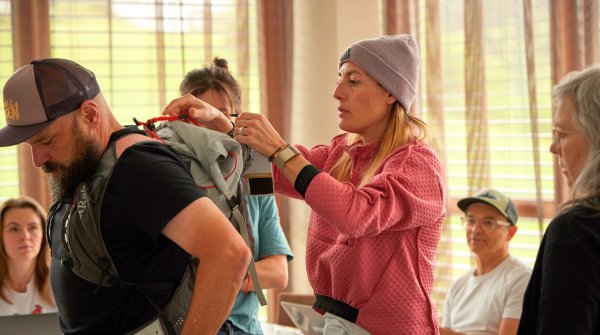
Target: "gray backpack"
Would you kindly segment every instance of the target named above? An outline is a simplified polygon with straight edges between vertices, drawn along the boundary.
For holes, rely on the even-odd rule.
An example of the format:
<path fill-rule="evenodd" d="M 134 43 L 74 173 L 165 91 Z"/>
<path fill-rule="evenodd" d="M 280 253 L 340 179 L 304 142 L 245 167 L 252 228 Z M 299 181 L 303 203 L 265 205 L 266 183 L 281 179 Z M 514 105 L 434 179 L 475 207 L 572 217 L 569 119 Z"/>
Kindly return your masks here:
<path fill-rule="evenodd" d="M 100 287 L 116 287 L 139 290 L 157 311 L 157 316 L 166 334 L 177 334 L 181 331 L 191 300 L 198 263 L 198 259 L 191 257 L 187 270 L 167 306 L 161 309 L 144 293 L 144 285 L 148 283 L 131 283 L 122 281 L 104 243 L 99 224 L 103 197 L 114 166 L 117 161 L 117 144 L 131 136 L 138 136 L 133 140 L 127 139 L 134 144 L 148 139 L 144 135 L 136 134 L 125 136 L 111 143 L 103 155 L 95 173 L 87 182 L 81 183 L 75 193 L 73 204 L 66 220 L 63 220 L 61 230 L 62 242 L 60 246 L 52 245 L 53 255 L 56 247 L 63 249 L 67 255 L 67 259 L 61 259 L 62 264 L 70 268 L 73 273 L 83 279 L 96 284 Z M 254 240 L 249 223 L 243 193 L 242 175 L 244 168 L 244 162 L 248 162 L 249 149 L 225 134 L 179 121 L 163 122 L 156 130 L 151 123 L 144 123 L 146 132 L 162 140 L 176 151 L 188 166 L 197 185 L 206 190 L 208 196 L 231 221 L 254 253 Z M 266 305 L 253 260 L 248 269 L 260 303 Z M 164 287 L 172 287 L 173 283 L 164 283 Z M 160 283 L 149 283 L 154 288 Z M 155 318 L 148 323 L 155 323 Z M 137 329 L 143 329 L 145 325 Z"/>

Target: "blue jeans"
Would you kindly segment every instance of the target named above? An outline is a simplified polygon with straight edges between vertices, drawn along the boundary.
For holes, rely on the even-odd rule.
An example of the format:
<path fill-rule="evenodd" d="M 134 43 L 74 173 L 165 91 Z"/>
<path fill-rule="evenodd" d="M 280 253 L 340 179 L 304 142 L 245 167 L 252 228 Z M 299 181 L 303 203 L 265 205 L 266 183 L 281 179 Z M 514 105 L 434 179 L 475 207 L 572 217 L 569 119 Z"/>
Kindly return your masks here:
<path fill-rule="evenodd" d="M 218 335 L 253 335 L 248 333 L 247 333 L 234 325 L 229 321 L 226 321 L 220 329 L 217 334 Z"/>

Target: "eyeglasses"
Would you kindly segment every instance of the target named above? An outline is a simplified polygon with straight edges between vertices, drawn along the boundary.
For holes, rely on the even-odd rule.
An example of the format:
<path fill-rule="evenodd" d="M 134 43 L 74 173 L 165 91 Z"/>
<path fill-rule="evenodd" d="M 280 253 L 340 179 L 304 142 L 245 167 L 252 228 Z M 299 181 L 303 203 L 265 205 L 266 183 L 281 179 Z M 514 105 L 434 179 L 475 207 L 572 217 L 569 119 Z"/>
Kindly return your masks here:
<path fill-rule="evenodd" d="M 495 230 L 499 226 L 509 226 L 512 224 L 505 221 L 501 221 L 490 218 L 478 219 L 474 217 L 461 217 L 462 227 L 467 230 L 472 230 L 475 225 L 478 221 L 480 223 L 480 227 L 487 231 Z"/>

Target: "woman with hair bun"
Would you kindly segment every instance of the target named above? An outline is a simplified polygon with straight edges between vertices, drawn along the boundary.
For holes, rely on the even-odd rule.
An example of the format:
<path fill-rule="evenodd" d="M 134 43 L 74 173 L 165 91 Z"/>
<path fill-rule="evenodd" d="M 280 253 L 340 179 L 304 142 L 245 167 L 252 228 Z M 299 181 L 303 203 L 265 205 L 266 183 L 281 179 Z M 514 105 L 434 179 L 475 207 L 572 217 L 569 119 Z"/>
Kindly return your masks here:
<path fill-rule="evenodd" d="M 246 200 L 250 217 L 250 223 L 255 241 L 254 259 L 260 283 L 263 289 L 283 289 L 287 286 L 288 278 L 288 262 L 292 260 L 292 253 L 281 227 L 276 203 L 274 196 L 248 196 Z M 241 90 L 237 81 L 229 71 L 228 63 L 224 58 L 215 57 L 212 64 L 203 68 L 193 70 L 187 73 L 180 85 L 180 91 L 182 95 L 189 94 L 213 106 L 232 122 L 236 119 L 232 115 L 241 113 Z M 252 283 L 247 276 L 243 282 L 231 312 L 218 334 L 226 335 L 231 334 L 263 334 L 258 318 L 259 303 Z"/>

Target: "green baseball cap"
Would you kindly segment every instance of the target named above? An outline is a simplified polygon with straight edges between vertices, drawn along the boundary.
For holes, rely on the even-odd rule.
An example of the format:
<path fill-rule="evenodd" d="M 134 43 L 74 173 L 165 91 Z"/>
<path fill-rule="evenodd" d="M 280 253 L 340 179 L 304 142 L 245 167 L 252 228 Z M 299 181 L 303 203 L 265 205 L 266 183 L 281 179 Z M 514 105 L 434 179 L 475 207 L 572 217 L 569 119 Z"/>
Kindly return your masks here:
<path fill-rule="evenodd" d="M 516 225 L 518 218 L 516 207 L 510 198 L 497 190 L 489 188 L 478 191 L 477 193 L 470 197 L 464 198 L 457 202 L 457 206 L 465 213 L 468 207 L 474 203 L 483 203 L 492 206 L 501 212 L 508 220 L 511 224 Z"/>

